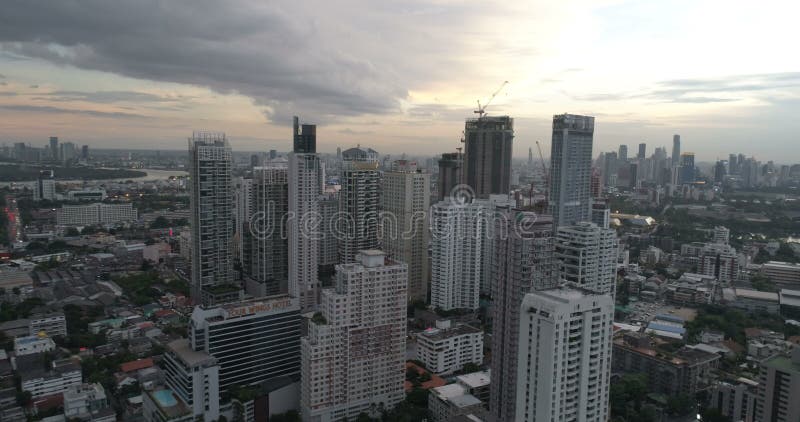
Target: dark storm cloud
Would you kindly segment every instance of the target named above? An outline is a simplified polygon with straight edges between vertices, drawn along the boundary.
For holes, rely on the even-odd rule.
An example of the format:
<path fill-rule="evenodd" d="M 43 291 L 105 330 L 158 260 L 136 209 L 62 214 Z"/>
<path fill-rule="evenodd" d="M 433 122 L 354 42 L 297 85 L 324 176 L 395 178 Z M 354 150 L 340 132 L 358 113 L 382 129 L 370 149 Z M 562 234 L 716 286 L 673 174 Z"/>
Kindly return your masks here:
<path fill-rule="evenodd" d="M 132 113 L 116 112 L 106 112 L 91 110 L 68 109 L 50 106 L 39 106 L 19 104 L 0 104 L 0 110 L 41 113 L 56 114 L 66 114 L 81 115 L 93 117 L 112 118 L 139 119 L 147 118 L 147 116 Z"/>
<path fill-rule="evenodd" d="M 5 0 L 0 15 L 0 48 L 8 54 L 44 59 L 59 64 L 110 72 L 137 78 L 191 84 L 208 87 L 220 93 L 239 93 L 253 98 L 256 104 L 264 107 L 266 116 L 275 119 L 285 119 L 292 114 L 301 112 L 319 120 L 332 116 L 393 112 L 399 109 L 399 100 L 407 96 L 407 90 L 393 76 L 393 69 L 380 67 L 356 53 L 354 49 L 360 39 L 327 40 L 320 32 L 319 20 L 306 16 L 303 6 L 294 3 L 242 1 L 183 0 L 171 1 L 144 0 L 117 2 L 102 0 Z"/>

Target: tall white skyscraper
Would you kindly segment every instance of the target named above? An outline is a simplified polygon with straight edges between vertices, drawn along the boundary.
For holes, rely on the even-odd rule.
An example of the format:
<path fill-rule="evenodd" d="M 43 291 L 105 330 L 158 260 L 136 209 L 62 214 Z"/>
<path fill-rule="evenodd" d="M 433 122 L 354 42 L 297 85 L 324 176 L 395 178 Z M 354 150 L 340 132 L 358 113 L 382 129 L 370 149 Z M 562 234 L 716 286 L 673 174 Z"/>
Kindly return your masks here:
<path fill-rule="evenodd" d="M 579 222 L 574 225 L 558 227 L 556 233 L 555 257 L 560 261 L 560 279 L 576 286 L 601 294 L 614 295 L 616 284 L 616 266 L 619 248 L 616 232 L 612 229 L 602 228 L 591 222 Z"/>
<path fill-rule="evenodd" d="M 445 310 L 458 309 L 478 309 L 480 292 L 490 293 L 490 271 L 492 244 L 493 216 L 496 205 L 509 205 L 508 197 L 504 195 L 496 195 L 487 200 L 479 199 L 464 203 L 457 198 L 447 198 L 431 207 L 431 305 Z"/>
<path fill-rule="evenodd" d="M 382 178 L 380 204 L 385 217 L 381 226 L 381 239 L 383 250 L 396 259 L 407 264 L 409 276 L 408 285 L 408 299 L 427 301 L 429 272 L 428 252 L 429 232 L 427 226 L 427 213 L 430 206 L 430 173 L 418 171 L 416 163 L 405 160 L 397 160 L 392 165 L 391 170 L 384 173 Z"/>
<path fill-rule="evenodd" d="M 197 132 L 189 139 L 190 219 L 192 248 L 191 271 L 192 278 L 191 293 L 193 301 L 207 305 L 241 299 L 241 289 L 234 279 L 233 259 L 234 217 L 234 195 L 231 171 L 231 149 L 224 134 Z"/>
<path fill-rule="evenodd" d="M 404 366 L 405 362 L 407 265 L 393 260 L 380 250 L 365 250 L 356 254 L 356 262 L 337 265 L 335 287 L 323 289 L 319 312 L 310 320 L 308 334 L 301 341 L 301 409 L 303 422 L 330 422 L 344 420 L 355 420 L 362 411 L 374 417 L 383 409 L 391 409 L 404 398 Z"/>
<path fill-rule="evenodd" d="M 554 247 L 552 221 L 548 216 L 537 215 L 532 212 L 510 209 L 496 212 L 493 253 L 491 272 L 492 276 L 492 308 L 493 316 L 491 369 L 492 373 L 490 410 L 497 419 L 503 421 L 515 421 L 515 409 L 518 369 L 518 345 L 521 303 L 525 295 L 534 290 L 553 287 L 557 284 L 556 269 L 553 261 Z"/>
<path fill-rule="evenodd" d="M 340 206 L 340 217 L 338 232 L 340 236 L 340 243 L 339 250 L 341 263 L 349 263 L 354 261 L 358 251 L 363 250 L 377 249 L 379 245 L 378 235 L 379 225 L 379 187 L 378 154 L 374 149 L 357 147 L 342 151 L 343 166 L 341 175 Z"/>
<path fill-rule="evenodd" d="M 562 225 L 570 225 L 580 221 L 590 221 L 591 199 L 592 150 L 594 122 L 594 117 L 566 114 L 553 116 L 552 133 L 550 178 L 549 182 L 550 188 L 549 199 L 555 227 Z"/>
<path fill-rule="evenodd" d="M 315 152 L 316 138 L 316 125 L 298 125 L 298 121 L 295 117 L 294 140 L 296 150 L 290 153 L 288 166 L 289 180 L 288 196 L 290 217 L 288 223 L 289 270 L 288 289 L 291 296 L 300 298 L 301 308 L 303 312 L 316 308 L 319 286 L 318 273 L 319 233 L 312 233 L 310 229 L 320 220 L 319 199 L 322 192 L 321 182 L 323 170 L 319 157 Z"/>
<path fill-rule="evenodd" d="M 513 418 L 509 417 L 503 420 L 538 422 L 549 421 L 601 422 L 608 420 L 609 387 L 611 370 L 611 343 L 614 301 L 609 295 L 600 295 L 574 288 L 557 288 L 528 293 L 523 299 L 520 310 L 519 345 L 517 356 L 516 398 Z"/>

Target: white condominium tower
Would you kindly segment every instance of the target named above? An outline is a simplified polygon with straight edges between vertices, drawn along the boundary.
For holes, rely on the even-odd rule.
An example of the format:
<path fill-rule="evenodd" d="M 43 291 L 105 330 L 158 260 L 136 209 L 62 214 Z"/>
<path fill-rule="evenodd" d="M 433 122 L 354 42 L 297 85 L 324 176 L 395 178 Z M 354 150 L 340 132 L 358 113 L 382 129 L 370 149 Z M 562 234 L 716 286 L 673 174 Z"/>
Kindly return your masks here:
<path fill-rule="evenodd" d="M 552 221 L 550 217 L 538 215 L 532 212 L 510 209 L 498 211 L 495 223 L 493 254 L 491 270 L 493 327 L 492 334 L 492 374 L 490 410 L 498 421 L 515 421 L 514 411 L 515 407 L 517 382 L 517 362 L 519 327 L 520 317 L 519 312 L 522 300 L 527 293 L 535 290 L 553 287 L 557 284 L 556 269 L 554 262 L 554 247 Z"/>
<path fill-rule="evenodd" d="M 569 225 L 582 221 L 591 221 L 591 193 L 592 149 L 594 122 L 594 117 L 565 114 L 553 116 L 552 133 L 550 179 L 550 192 L 549 199 L 555 227 L 562 225 Z"/>
<path fill-rule="evenodd" d="M 322 191 L 321 183 L 323 171 L 319 156 L 315 153 L 316 137 L 316 126 L 304 124 L 300 126 L 295 116 L 294 125 L 294 140 L 295 150 L 289 154 L 289 187 L 288 196 L 290 217 L 288 221 L 288 243 L 289 251 L 288 286 L 289 294 L 300 299 L 302 312 L 316 308 L 319 285 L 318 272 L 319 234 L 310 231 L 319 220 L 319 198 Z"/>
<path fill-rule="evenodd" d="M 429 236 L 426 214 L 430 206 L 430 174 L 418 170 L 416 163 L 405 160 L 397 160 L 392 165 L 391 170 L 384 173 L 382 181 L 382 193 L 380 199 L 381 208 L 385 215 L 381 227 L 381 239 L 384 251 L 394 258 L 408 265 L 408 300 L 427 301 L 429 272 L 428 251 Z"/>
<path fill-rule="evenodd" d="M 516 402 L 514 417 L 503 419 L 528 422 L 551 421 L 604 422 L 608 419 L 609 388 L 611 369 L 611 343 L 614 301 L 609 295 L 598 295 L 581 289 L 567 288 L 557 288 L 528 293 L 522 302 L 520 311 L 519 348 L 517 355 Z"/>
<path fill-rule="evenodd" d="M 320 309 L 309 322 L 308 335 L 301 339 L 301 409 L 303 422 L 327 422 L 356 419 L 362 412 L 374 417 L 391 408 L 404 399 L 404 366 L 405 362 L 407 265 L 393 260 L 380 250 L 364 250 L 356 254 L 356 262 L 336 265 L 335 287 L 323 289 Z"/>
<path fill-rule="evenodd" d="M 206 305 L 240 299 L 241 289 L 235 282 L 233 265 L 234 209 L 234 193 L 231 175 L 231 149 L 224 134 L 197 132 L 188 140 L 189 150 L 189 182 L 191 213 L 190 221 L 192 246 L 191 269 L 191 295 L 194 302 Z"/>
<path fill-rule="evenodd" d="M 616 269 L 619 245 L 614 229 L 602 228 L 593 223 L 587 222 L 580 222 L 574 225 L 558 227 L 556 233 L 555 257 L 560 261 L 560 278 L 573 285 L 601 294 L 614 295 L 616 283 Z"/>
<path fill-rule="evenodd" d="M 458 309 L 478 309 L 480 292 L 490 293 L 490 287 L 491 235 L 495 205 L 508 205 L 508 197 L 504 195 L 497 195 L 488 200 L 478 199 L 468 202 L 449 197 L 431 207 L 431 305 L 445 310 Z"/>
<path fill-rule="evenodd" d="M 377 249 L 379 245 L 378 235 L 379 227 L 379 187 L 378 154 L 374 149 L 357 147 L 342 151 L 342 166 L 340 198 L 340 217 L 337 223 L 337 232 L 340 237 L 340 243 L 339 250 L 341 263 L 353 263 L 359 250 Z"/>

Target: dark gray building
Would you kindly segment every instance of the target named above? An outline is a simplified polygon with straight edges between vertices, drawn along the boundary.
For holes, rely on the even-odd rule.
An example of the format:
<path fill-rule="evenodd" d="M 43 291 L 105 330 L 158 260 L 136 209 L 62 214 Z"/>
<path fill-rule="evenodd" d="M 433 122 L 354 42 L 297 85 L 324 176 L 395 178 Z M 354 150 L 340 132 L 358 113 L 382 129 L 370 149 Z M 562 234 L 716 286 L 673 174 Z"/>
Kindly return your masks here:
<path fill-rule="evenodd" d="M 513 146 L 513 119 L 508 116 L 501 116 L 495 117 L 486 116 L 476 119 L 467 119 L 464 134 L 465 150 L 464 163 L 465 183 L 472 188 L 477 196 L 485 198 L 492 194 L 508 194 L 510 190 L 511 162 Z"/>
<path fill-rule="evenodd" d="M 461 152 L 444 153 L 438 161 L 439 170 L 437 183 L 438 193 L 438 200 L 440 201 L 449 196 L 455 187 L 463 182 L 463 176 L 464 158 Z"/>

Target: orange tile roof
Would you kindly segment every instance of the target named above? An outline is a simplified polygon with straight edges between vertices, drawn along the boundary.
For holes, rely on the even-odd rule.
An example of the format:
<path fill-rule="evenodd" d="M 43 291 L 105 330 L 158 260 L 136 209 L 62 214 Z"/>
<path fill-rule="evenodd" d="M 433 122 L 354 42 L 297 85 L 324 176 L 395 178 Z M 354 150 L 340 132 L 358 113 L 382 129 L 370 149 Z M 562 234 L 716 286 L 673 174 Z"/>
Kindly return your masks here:
<path fill-rule="evenodd" d="M 153 367 L 154 363 L 152 358 L 147 358 L 145 359 L 140 359 L 133 361 L 128 362 L 120 364 L 120 368 L 122 372 L 130 372 L 135 371 L 146 368 Z"/>

